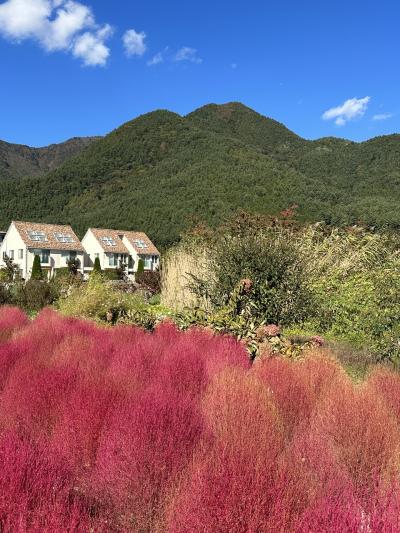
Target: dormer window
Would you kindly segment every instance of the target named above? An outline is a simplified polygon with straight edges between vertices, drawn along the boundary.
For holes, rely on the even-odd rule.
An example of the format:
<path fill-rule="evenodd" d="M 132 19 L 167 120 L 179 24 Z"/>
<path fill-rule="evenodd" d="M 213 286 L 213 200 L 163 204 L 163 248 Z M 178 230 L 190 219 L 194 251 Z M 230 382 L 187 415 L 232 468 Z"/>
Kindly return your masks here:
<path fill-rule="evenodd" d="M 54 235 L 55 239 L 60 243 L 73 243 L 74 241 L 73 237 L 68 233 L 55 232 Z"/>
<path fill-rule="evenodd" d="M 104 245 L 109 246 L 116 246 L 116 242 L 115 241 L 112 237 L 108 236 L 103 236 L 105 237 L 101 237 L 101 241 L 102 241 Z"/>
<path fill-rule="evenodd" d="M 29 237 L 32 241 L 41 242 L 47 242 L 48 240 L 46 234 L 42 231 L 28 230 L 27 233 Z"/>
<path fill-rule="evenodd" d="M 136 239 L 133 241 L 137 248 L 143 249 L 149 247 L 143 239 Z"/>

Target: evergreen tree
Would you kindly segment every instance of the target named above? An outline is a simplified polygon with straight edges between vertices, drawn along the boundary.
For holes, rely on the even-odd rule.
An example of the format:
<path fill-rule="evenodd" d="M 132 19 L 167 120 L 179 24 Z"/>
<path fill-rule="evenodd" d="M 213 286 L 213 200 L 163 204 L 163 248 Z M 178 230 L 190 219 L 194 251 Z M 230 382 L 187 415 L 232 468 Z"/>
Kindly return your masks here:
<path fill-rule="evenodd" d="M 144 265 L 145 267 L 144 260 L 140 258 L 138 262 L 138 265 L 135 277 L 135 281 L 140 282 L 140 279 L 144 271 Z"/>
<path fill-rule="evenodd" d="M 93 268 L 93 272 L 97 273 L 101 273 L 102 272 L 101 268 L 100 261 L 99 257 L 96 257 L 95 259 Z"/>
<path fill-rule="evenodd" d="M 38 280 L 42 280 L 43 278 L 43 273 L 41 265 L 41 263 L 39 255 L 35 255 L 34 258 L 31 276 L 31 279 Z"/>

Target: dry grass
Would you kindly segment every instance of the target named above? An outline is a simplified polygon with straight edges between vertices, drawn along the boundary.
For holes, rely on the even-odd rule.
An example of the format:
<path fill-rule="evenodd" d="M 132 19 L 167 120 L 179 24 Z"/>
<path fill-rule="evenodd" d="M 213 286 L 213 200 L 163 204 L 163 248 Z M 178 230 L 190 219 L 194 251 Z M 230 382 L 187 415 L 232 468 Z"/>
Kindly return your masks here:
<path fill-rule="evenodd" d="M 172 309 L 179 311 L 188 308 L 200 307 L 206 309 L 210 309 L 210 302 L 205 298 L 199 298 L 190 290 L 190 286 L 195 278 L 202 279 L 207 279 L 209 272 L 209 261 L 207 251 L 202 247 L 197 248 L 181 246 L 177 246 L 169 251 L 163 261 L 163 267 L 161 277 L 162 292 L 161 293 L 161 300 L 162 304 Z"/>

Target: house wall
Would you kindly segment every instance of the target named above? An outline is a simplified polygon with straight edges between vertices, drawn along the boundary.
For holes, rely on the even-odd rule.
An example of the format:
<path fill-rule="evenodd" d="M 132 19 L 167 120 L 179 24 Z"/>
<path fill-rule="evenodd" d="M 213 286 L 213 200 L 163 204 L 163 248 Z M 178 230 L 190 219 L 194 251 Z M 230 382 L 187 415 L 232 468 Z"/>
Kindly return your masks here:
<path fill-rule="evenodd" d="M 111 266 L 109 263 L 109 255 L 118 255 L 118 257 L 122 259 L 126 254 L 117 254 L 111 251 L 109 252 L 105 252 L 100 244 L 97 239 L 90 230 L 86 234 L 82 240 L 82 244 L 85 250 L 85 270 L 89 271 L 93 268 L 95 259 L 95 254 L 99 254 L 100 265 L 102 270 L 116 269 L 119 265 L 119 261 L 118 259 L 115 266 Z"/>
<path fill-rule="evenodd" d="M 13 250 L 13 262 L 17 265 L 21 272 L 22 277 L 25 278 L 27 277 L 27 249 L 25 244 L 14 225 L 15 224 L 11 224 L 7 232 L 3 242 L 0 249 L 0 265 L 3 266 L 5 265 L 3 258 L 3 254 L 7 254 L 10 258 L 11 254 Z M 19 259 L 19 250 L 23 250 L 23 257 Z"/>
<path fill-rule="evenodd" d="M 136 272 L 138 268 L 138 263 L 141 256 L 145 256 L 148 254 L 138 254 L 133 246 L 128 239 L 124 235 L 123 242 L 129 251 L 131 256 L 134 263 L 132 271 Z M 145 264 L 145 270 L 155 270 L 159 265 L 159 256 L 149 256 L 152 258 L 149 266 Z"/>
<path fill-rule="evenodd" d="M 67 261 L 69 257 L 69 252 L 61 250 L 50 250 L 49 263 L 41 263 L 43 269 L 49 269 L 53 274 L 54 269 L 65 268 L 67 267 Z M 35 253 L 34 251 L 43 249 L 47 250 L 44 245 L 42 248 L 39 244 L 46 244 L 44 243 L 40 243 L 34 248 L 29 248 L 27 251 L 27 268 L 28 276 L 30 276 L 32 270 Z M 79 261 L 80 265 L 80 270 L 83 274 L 84 256 L 84 252 L 77 251 L 76 256 Z"/>
<path fill-rule="evenodd" d="M 85 251 L 85 270 L 90 270 L 93 268 L 95 259 L 95 254 L 99 254 L 100 265 L 102 269 L 108 268 L 108 260 L 107 262 L 107 266 L 105 266 L 106 262 L 105 253 L 103 249 L 98 241 L 89 229 L 81 241 Z"/>

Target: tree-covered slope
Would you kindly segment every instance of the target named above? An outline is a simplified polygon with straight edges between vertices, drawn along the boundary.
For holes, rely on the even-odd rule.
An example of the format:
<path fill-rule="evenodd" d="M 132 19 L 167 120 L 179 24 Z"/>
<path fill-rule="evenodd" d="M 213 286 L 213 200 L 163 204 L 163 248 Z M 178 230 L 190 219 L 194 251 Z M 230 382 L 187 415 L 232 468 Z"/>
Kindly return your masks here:
<path fill-rule="evenodd" d="M 24 176 L 34 176 L 46 173 L 59 167 L 68 159 L 77 155 L 97 138 L 93 137 L 85 138 L 74 138 L 62 143 L 56 144 L 41 148 L 32 148 L 27 146 L 8 143 L 0 141 L 0 180 L 7 178 L 18 178 Z"/>
<path fill-rule="evenodd" d="M 374 225 L 400 227 L 400 136 L 381 137 L 359 144 L 341 139 L 329 138 L 313 141 L 304 140 L 277 122 L 264 117 L 240 104 L 233 103 L 222 106 L 208 105 L 185 117 L 166 111 L 158 111 L 141 116 L 91 144 L 56 170 L 42 176 L 29 176 L 16 180 L 3 180 L 0 201 L 0 226 L 6 226 L 12 218 L 71 223 L 81 235 L 89 225 L 144 229 L 162 246 L 176 240 L 193 216 L 215 225 L 239 208 L 257 212 L 276 213 L 290 205 L 297 204 L 300 216 L 305 220 L 325 220 L 337 223 L 363 222 Z"/>

